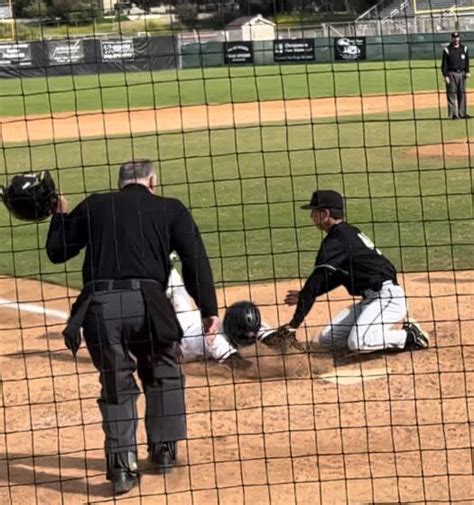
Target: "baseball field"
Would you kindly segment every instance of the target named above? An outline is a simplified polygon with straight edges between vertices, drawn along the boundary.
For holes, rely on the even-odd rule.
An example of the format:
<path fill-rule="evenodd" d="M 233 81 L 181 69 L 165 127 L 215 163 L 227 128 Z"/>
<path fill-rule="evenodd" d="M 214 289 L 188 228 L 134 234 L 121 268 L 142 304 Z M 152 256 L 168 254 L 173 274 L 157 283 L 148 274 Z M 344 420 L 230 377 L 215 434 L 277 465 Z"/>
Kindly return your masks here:
<path fill-rule="evenodd" d="M 255 364 L 247 373 L 234 374 L 214 364 L 186 364 L 189 441 L 182 445 L 179 469 L 165 478 L 146 465 L 144 433 L 140 430 L 140 459 L 145 473 L 139 486 L 120 503 L 220 504 L 473 503 L 474 386 L 474 232 L 472 206 L 471 121 L 447 121 L 437 62 L 412 62 L 253 67 L 1 81 L 0 94 L 1 173 L 4 181 L 19 171 L 50 169 L 61 190 L 73 204 L 93 192 L 115 188 L 118 164 L 131 158 L 150 158 L 159 170 L 160 194 L 179 197 L 191 208 L 203 234 L 219 288 L 220 307 L 246 297 L 261 305 L 264 319 L 274 326 L 287 322 L 292 313 L 282 304 L 287 288 L 298 288 L 309 273 L 322 237 L 299 206 L 318 188 L 339 190 L 347 197 L 348 220 L 362 228 L 397 266 L 409 299 L 411 316 L 430 332 L 432 344 L 425 352 L 361 356 L 316 354 L 279 356 L 259 346 L 245 351 Z M 102 455 L 103 440 L 96 400 L 99 384 L 84 348 L 76 361 L 64 350 L 60 331 L 80 284 L 81 257 L 59 267 L 49 263 L 43 250 L 49 223 L 29 224 L 13 220 L 6 211 L 0 212 L 0 317 L 2 376 L 0 503 L 112 503 Z M 297 338 L 310 341 L 337 310 L 352 301 L 338 289 L 316 305 Z"/>

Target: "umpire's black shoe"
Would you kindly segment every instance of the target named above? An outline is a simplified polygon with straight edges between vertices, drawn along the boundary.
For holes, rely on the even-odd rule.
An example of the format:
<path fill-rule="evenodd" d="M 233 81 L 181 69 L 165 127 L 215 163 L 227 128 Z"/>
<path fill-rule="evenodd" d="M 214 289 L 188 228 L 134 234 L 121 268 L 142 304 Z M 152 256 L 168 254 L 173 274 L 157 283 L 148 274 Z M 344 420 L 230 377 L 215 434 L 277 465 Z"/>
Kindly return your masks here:
<path fill-rule="evenodd" d="M 128 492 L 134 487 L 138 484 L 138 475 L 134 473 L 131 473 L 125 469 L 120 468 L 112 470 L 111 474 L 111 478 L 113 489 L 114 495 L 119 495 L 124 494 Z"/>
<path fill-rule="evenodd" d="M 170 472 L 177 464 L 177 442 L 160 442 L 162 443 L 151 444 L 147 447 L 149 452 L 148 457 L 149 462 L 158 465 L 159 472 L 163 474 Z"/>
<path fill-rule="evenodd" d="M 132 488 L 138 484 L 139 478 L 136 456 L 135 452 L 120 452 L 118 453 L 110 453 L 106 455 L 107 471 L 106 478 L 112 482 L 113 491 L 114 495 L 120 495 L 129 492 Z"/>
<path fill-rule="evenodd" d="M 463 116 L 460 116 L 461 119 L 469 119 L 472 117 L 468 114 L 467 114 Z"/>
<path fill-rule="evenodd" d="M 234 370 L 244 370 L 249 369 L 252 365 L 251 361 L 241 356 L 238 352 L 234 352 L 227 358 L 222 362 L 225 365 Z"/>
<path fill-rule="evenodd" d="M 429 335 L 422 331 L 418 324 L 414 323 L 404 323 L 403 328 L 407 333 L 407 338 L 405 344 L 405 350 L 416 350 L 425 349 L 429 347 Z"/>

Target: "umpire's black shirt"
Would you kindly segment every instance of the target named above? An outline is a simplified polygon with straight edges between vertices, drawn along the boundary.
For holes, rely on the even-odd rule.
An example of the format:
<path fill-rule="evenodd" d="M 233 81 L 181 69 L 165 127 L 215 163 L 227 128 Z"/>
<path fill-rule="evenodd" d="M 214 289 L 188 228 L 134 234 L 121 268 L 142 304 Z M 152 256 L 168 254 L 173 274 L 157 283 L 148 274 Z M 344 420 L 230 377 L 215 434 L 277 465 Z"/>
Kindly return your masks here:
<path fill-rule="evenodd" d="M 467 47 L 461 44 L 457 48 L 450 44 L 443 49 L 442 65 L 442 72 L 443 76 L 447 76 L 449 72 L 454 72 L 463 71 L 469 74 L 469 56 L 468 52 Z"/>
<path fill-rule="evenodd" d="M 296 310 L 290 325 L 295 328 L 300 325 L 311 308 L 316 298 L 340 285 L 344 286 L 351 295 L 361 295 L 368 289 L 380 290 L 381 284 L 389 279 L 396 283 L 396 269 L 388 259 L 381 254 L 368 237 L 363 234 L 357 227 L 342 222 L 332 226 L 322 243 L 316 259 L 314 271 L 308 279 L 300 293 Z"/>
<path fill-rule="evenodd" d="M 55 214 L 51 220 L 46 247 L 47 253 L 52 263 L 62 263 L 75 256 L 85 247 L 85 257 L 83 265 L 83 284 L 93 281 L 109 279 L 153 279 L 166 288 L 171 267 L 169 257 L 171 252 L 176 251 L 181 259 L 183 279 L 186 287 L 200 309 L 203 317 L 217 315 L 217 303 L 210 264 L 198 229 L 189 211 L 179 200 L 153 195 L 145 186 L 138 184 L 129 184 L 119 191 L 91 195 L 83 201 L 69 214 Z"/>

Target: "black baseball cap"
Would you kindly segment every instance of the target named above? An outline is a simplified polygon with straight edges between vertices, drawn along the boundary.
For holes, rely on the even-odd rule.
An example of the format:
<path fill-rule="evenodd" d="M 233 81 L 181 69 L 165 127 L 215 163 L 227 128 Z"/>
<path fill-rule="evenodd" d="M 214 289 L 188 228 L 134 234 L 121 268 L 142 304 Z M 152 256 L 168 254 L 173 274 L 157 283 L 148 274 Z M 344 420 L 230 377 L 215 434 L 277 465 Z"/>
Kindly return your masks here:
<path fill-rule="evenodd" d="M 460 36 L 459 32 L 454 32 L 451 34 L 451 38 L 460 38 Z"/>
<path fill-rule="evenodd" d="M 343 210 L 344 206 L 344 200 L 342 195 L 336 191 L 332 190 L 318 190 L 313 193 L 309 203 L 300 207 L 303 209 L 336 209 Z"/>

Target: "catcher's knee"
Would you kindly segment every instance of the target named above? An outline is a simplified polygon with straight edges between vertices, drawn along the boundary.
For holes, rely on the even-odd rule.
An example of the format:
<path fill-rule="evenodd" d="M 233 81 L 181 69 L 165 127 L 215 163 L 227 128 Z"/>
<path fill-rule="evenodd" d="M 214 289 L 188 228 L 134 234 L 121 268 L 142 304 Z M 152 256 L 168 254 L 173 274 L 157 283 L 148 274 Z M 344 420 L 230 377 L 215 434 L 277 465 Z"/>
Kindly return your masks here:
<path fill-rule="evenodd" d="M 321 347 L 325 347 L 332 350 L 338 350 L 346 348 L 348 343 L 347 340 L 347 334 L 343 335 L 332 329 L 326 329 L 322 331 L 315 341 L 317 341 Z"/>
<path fill-rule="evenodd" d="M 361 332 L 357 327 L 355 330 L 351 331 L 347 343 L 349 350 L 353 352 L 364 352 L 368 350 L 367 342 L 368 338 L 367 332 L 365 333 Z"/>
<path fill-rule="evenodd" d="M 358 352 L 363 351 L 364 346 L 360 344 L 362 344 L 359 340 L 358 338 L 354 339 L 348 339 L 347 345 L 350 351 L 354 352 Z"/>

